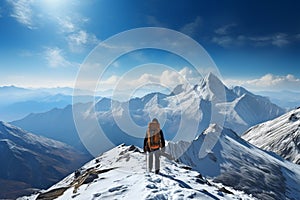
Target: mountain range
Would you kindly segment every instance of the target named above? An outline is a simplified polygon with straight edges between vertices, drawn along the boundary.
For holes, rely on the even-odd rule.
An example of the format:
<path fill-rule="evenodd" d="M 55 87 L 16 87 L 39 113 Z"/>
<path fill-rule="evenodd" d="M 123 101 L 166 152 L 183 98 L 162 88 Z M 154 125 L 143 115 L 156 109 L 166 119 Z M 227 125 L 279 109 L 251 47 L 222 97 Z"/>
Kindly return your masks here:
<path fill-rule="evenodd" d="M 268 98 L 254 94 L 241 87 L 227 88 L 214 74 L 208 74 L 196 86 L 178 85 L 170 94 L 156 93 L 150 93 L 140 98 L 136 97 L 124 102 L 113 100 L 109 98 L 101 98 L 94 103 L 90 102 L 85 102 L 69 105 L 64 108 L 55 108 L 47 112 L 31 114 L 20 120 L 11 123 L 15 125 L 40 135 L 46 136 L 66 143 L 76 148 L 75 150 L 65 144 L 50 140 L 55 153 L 47 148 L 39 151 L 30 146 L 28 152 L 41 152 L 37 157 L 45 154 L 47 158 L 40 158 L 36 160 L 47 159 L 48 153 L 58 158 L 57 152 L 62 153 L 69 158 L 69 154 L 64 152 L 67 148 L 78 156 L 78 151 L 85 152 L 87 147 L 88 151 L 96 158 L 48 189 L 42 190 L 35 190 L 37 194 L 19 199 L 88 199 L 133 198 L 137 195 L 143 199 L 185 199 L 189 198 L 212 199 L 297 199 L 300 195 L 300 166 L 286 160 L 298 163 L 299 157 L 299 133 L 300 113 L 299 108 L 285 114 L 286 110 L 270 102 Z M 167 157 L 162 159 L 162 169 L 159 175 L 146 172 L 145 164 L 145 155 L 140 151 L 148 122 L 154 117 L 158 118 L 161 123 L 168 144 L 166 150 Z M 23 130 L 8 124 L 2 123 L 7 133 L 23 132 Z M 101 126 L 105 135 L 99 134 L 95 121 Z M 27 163 L 34 158 L 20 160 L 31 167 L 31 163 Z M 57 177 L 52 174 L 43 173 L 47 178 Z M 10 143 L 19 144 L 17 139 L 11 139 Z M 7 145 L 11 151 L 16 149 L 14 145 Z M 44 138 L 26 133 L 32 138 Z M 16 166 L 22 162 L 18 161 L 9 165 Z M 34 142 L 37 147 L 48 146 Z M 77 130 L 83 131 L 85 135 L 78 135 Z M 58 175 L 60 171 L 49 170 Z M 25 144 L 18 149 L 27 149 Z M 6 134 L 2 142 L 8 141 Z M 49 139 L 35 139 L 41 142 Z M 42 186 L 31 186 L 37 188 L 46 188 Z M 56 167 L 56 161 L 50 165 Z M 135 122 L 136 126 L 132 126 L 131 122 Z"/>
<path fill-rule="evenodd" d="M 36 113 L 45 112 L 50 110 L 54 108 L 63 108 L 68 105 L 72 104 L 72 99 L 73 89 L 68 87 L 48 88 L 31 89 L 18 87 L 14 86 L 4 86 L 0 88 L 0 120 L 5 121 L 11 121 L 23 118 L 31 113 Z M 81 102 L 87 102 L 89 92 L 80 90 L 81 97 L 76 98 Z"/>
<path fill-rule="evenodd" d="M 29 194 L 38 189 L 46 188 L 48 187 L 79 167 L 85 162 L 91 158 L 89 155 L 86 155 L 63 143 L 30 133 L 7 123 L 0 122 L 0 158 L 1 162 L 0 167 L 0 180 L 1 184 L 0 191 L 0 199 L 10 198 L 14 199 L 20 195 Z"/>
<path fill-rule="evenodd" d="M 300 93 L 297 91 L 289 91 L 285 90 L 283 91 L 257 91 L 254 93 L 259 95 L 266 96 L 272 101 L 272 102 L 281 107 L 288 109 L 288 110 L 297 108 L 300 104 L 299 105 L 300 99 Z"/>
<path fill-rule="evenodd" d="M 297 164 L 300 164 L 300 108 L 291 111 L 273 120 L 268 121 L 257 125 L 251 128 L 246 132 L 242 136 L 242 138 L 254 145 L 260 148 L 265 150 L 274 152 L 279 155 L 288 160 Z"/>
<path fill-rule="evenodd" d="M 99 135 L 96 128 L 91 128 L 90 121 L 96 117 L 103 130 L 110 141 L 114 145 L 98 144 L 103 138 L 92 137 L 88 142 L 100 149 L 95 150 L 96 155 L 122 143 L 141 146 L 144 135 L 148 122 L 154 117 L 158 118 L 163 124 L 163 129 L 166 134 L 166 139 L 171 140 L 175 138 L 179 141 L 183 139 L 191 141 L 208 127 L 210 123 L 216 123 L 221 124 L 233 130 L 240 135 L 250 127 L 257 124 L 277 117 L 285 112 L 285 110 L 270 102 L 268 98 L 256 95 L 241 87 L 227 88 L 214 74 L 208 74 L 196 86 L 181 85 L 177 86 L 171 94 L 153 93 L 147 95 L 141 98 L 133 98 L 126 102 L 121 102 L 107 98 L 102 98 L 94 105 L 91 103 L 80 103 L 73 106 L 79 122 L 83 121 L 88 125 L 81 124 L 86 135 Z M 78 134 L 75 128 L 71 105 L 61 109 L 55 109 L 42 113 L 31 114 L 21 120 L 13 121 L 13 124 L 31 132 L 55 139 L 66 143 L 73 146 L 78 147 Z M 133 127 L 129 126 L 129 118 L 139 127 Z M 120 123 L 125 126 L 120 127 Z M 183 126 L 179 130 L 179 125 Z M 91 130 L 90 134 L 87 130 Z"/>
<path fill-rule="evenodd" d="M 179 161 L 189 166 L 193 169 L 201 173 L 203 176 L 212 178 L 216 182 L 232 187 L 237 190 L 241 190 L 248 194 L 250 194 L 258 199 L 274 199 L 278 200 L 285 199 L 297 199 L 300 195 L 300 166 L 285 160 L 274 153 L 262 150 L 240 138 L 232 129 L 223 128 L 215 124 L 211 124 L 200 136 L 190 143 L 186 142 L 169 143 L 167 149 L 174 157 L 179 157 Z M 213 146 L 209 146 L 212 142 L 216 141 Z"/>

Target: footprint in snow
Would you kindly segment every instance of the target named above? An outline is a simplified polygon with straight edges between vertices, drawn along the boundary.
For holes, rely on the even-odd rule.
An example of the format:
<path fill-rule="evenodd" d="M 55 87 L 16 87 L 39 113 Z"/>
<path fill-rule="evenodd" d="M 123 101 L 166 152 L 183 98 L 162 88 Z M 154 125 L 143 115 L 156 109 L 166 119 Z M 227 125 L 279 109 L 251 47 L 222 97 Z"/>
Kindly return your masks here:
<path fill-rule="evenodd" d="M 159 188 L 155 185 L 153 184 L 150 184 L 146 185 L 146 188 L 153 189 L 157 189 Z"/>
<path fill-rule="evenodd" d="M 107 190 L 112 193 L 112 192 L 121 191 L 122 192 L 126 191 L 127 187 L 123 185 L 118 186 L 114 187 L 113 187 Z"/>
<path fill-rule="evenodd" d="M 175 189 L 174 194 L 179 193 L 181 193 L 183 191 L 179 189 L 177 190 L 176 191 Z"/>
<path fill-rule="evenodd" d="M 101 193 L 97 193 L 93 194 L 94 198 L 95 196 L 96 198 L 101 196 Z"/>
<path fill-rule="evenodd" d="M 151 178 L 147 180 L 154 183 L 161 183 L 161 179 L 159 178 L 153 178 L 155 179 L 153 179 Z"/>

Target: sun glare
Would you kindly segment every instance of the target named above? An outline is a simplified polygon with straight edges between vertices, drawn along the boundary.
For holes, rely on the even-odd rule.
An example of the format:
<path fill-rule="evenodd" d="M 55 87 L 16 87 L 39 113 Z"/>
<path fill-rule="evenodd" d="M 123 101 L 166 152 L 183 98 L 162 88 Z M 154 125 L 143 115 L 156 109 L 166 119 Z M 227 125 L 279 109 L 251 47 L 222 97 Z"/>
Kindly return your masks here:
<path fill-rule="evenodd" d="M 61 0 L 42 0 L 43 3 L 47 6 L 52 6 L 50 7 L 54 6 L 52 7 L 61 6 L 59 5 L 64 4 L 65 1 Z"/>
<path fill-rule="evenodd" d="M 71 3 L 69 0 L 41 0 L 40 3 L 40 5 L 44 11 L 48 12 L 55 13 L 59 12 L 65 9 L 68 4 Z"/>

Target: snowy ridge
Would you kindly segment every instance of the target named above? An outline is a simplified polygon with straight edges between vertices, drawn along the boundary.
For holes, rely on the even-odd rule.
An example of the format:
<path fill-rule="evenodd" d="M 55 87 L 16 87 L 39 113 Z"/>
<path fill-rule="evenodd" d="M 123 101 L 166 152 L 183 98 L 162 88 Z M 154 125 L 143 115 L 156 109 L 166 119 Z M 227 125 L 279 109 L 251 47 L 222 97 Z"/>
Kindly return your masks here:
<path fill-rule="evenodd" d="M 215 182 L 219 182 L 250 194 L 259 199 L 273 199 L 277 200 L 286 199 L 298 199 L 300 195 L 300 166 L 284 160 L 278 156 L 264 151 L 250 144 L 241 138 L 230 129 L 222 128 L 215 124 L 211 124 L 208 129 L 195 140 L 190 145 L 185 153 L 180 150 L 182 146 L 189 144 L 181 142 L 171 143 L 170 141 L 166 150 L 176 157 L 180 156 L 179 160 L 183 163 L 190 166 L 197 171 L 201 172 L 202 175 L 213 178 Z M 212 149 L 206 149 L 206 142 L 217 141 L 215 145 Z M 206 156 L 202 157 L 198 154 L 203 151 L 202 146 L 206 152 Z"/>
<path fill-rule="evenodd" d="M 28 200 L 41 199 L 52 196 L 52 199 L 62 200 L 71 199 L 77 200 L 102 199 L 180 199 L 253 199 L 252 197 L 229 187 L 225 187 L 221 184 L 211 183 L 205 179 L 197 172 L 190 169 L 190 167 L 180 164 L 162 157 L 161 162 L 161 173 L 157 175 L 153 173 L 146 172 L 145 154 L 141 153 L 139 149 L 133 146 L 129 146 L 120 145 L 89 162 L 81 168 L 81 179 L 88 171 L 89 173 L 85 180 L 74 179 L 74 173 L 70 175 L 58 183 L 47 190 L 43 191 L 39 194 L 33 195 L 29 197 L 22 197 L 17 200 Z"/>
<path fill-rule="evenodd" d="M 255 126 L 251 128 L 246 132 L 241 137 L 254 145 L 265 150 L 274 152 L 284 158 L 297 164 L 300 164 L 300 107 L 287 113 L 277 118 Z"/>

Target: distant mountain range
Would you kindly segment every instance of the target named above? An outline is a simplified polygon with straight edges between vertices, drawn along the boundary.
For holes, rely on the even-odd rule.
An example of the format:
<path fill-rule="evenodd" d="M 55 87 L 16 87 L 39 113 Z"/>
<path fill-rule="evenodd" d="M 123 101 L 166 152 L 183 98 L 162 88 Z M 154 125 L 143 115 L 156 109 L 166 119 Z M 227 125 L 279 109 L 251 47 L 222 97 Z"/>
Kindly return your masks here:
<path fill-rule="evenodd" d="M 12 86 L 5 86 L 0 88 L 0 120 L 5 121 L 11 121 L 23 118 L 31 113 L 36 113 L 45 112 L 50 110 L 54 108 L 63 108 L 68 105 L 72 104 L 72 100 L 73 88 L 51 88 L 29 89 Z M 83 95 L 77 98 L 81 102 L 87 102 L 89 98 L 85 95 L 90 94 L 86 91 L 81 91 Z"/>
<path fill-rule="evenodd" d="M 250 129 L 242 135 L 242 138 L 254 145 L 260 148 L 265 150 L 274 152 L 279 155 L 288 160 L 297 164 L 300 164 L 300 108 L 291 111 L 273 120 L 271 120 L 255 126 Z"/>
<path fill-rule="evenodd" d="M 21 129 L 6 123 L 0 121 L 0 158 L 1 162 L 0 167 L 0 181 L 1 185 L 0 190 L 0 199 L 14 199 L 18 196 L 31 193 L 37 189 L 47 188 L 48 187 L 79 167 L 85 162 L 91 158 L 91 156 L 82 153 L 63 143 L 32 134 Z"/>
<path fill-rule="evenodd" d="M 292 109 L 294 109 L 300 106 L 300 92 L 292 91 L 257 91 L 256 94 L 268 97 L 272 102 L 280 106 L 289 110 Z"/>
<path fill-rule="evenodd" d="M 68 105 L 72 104 L 73 88 L 68 87 L 46 88 L 41 88 L 37 89 L 31 88 L 24 88 L 13 86 L 2 86 L 0 89 L 0 120 L 5 121 L 11 121 L 20 119 L 26 116 L 31 113 L 39 113 L 48 111 L 54 108 L 63 108 Z M 299 106 L 300 98 L 300 93 L 292 91 L 258 91 L 254 93 L 269 98 L 272 102 L 281 107 L 287 109 L 293 109 Z M 113 90 L 108 90 L 106 91 L 100 91 L 96 92 L 96 96 L 109 98 L 113 95 Z M 78 91 L 83 97 L 78 101 L 82 102 L 86 102 L 89 100 L 88 95 L 93 94 L 92 92 L 83 90 Z M 150 92 L 149 90 L 143 90 L 139 89 L 136 96 L 141 96 Z M 163 91 L 164 94 L 167 94 L 167 91 Z"/>
<path fill-rule="evenodd" d="M 115 145 L 123 143 L 141 146 L 147 124 L 154 116 L 164 122 L 163 130 L 166 134 L 166 139 L 171 140 L 179 134 L 185 138 L 176 138 L 177 141 L 184 139 L 191 141 L 208 127 L 210 123 L 214 122 L 224 124 L 224 126 L 230 128 L 240 135 L 245 131 L 252 126 L 265 121 L 276 118 L 285 112 L 285 110 L 270 102 L 268 98 L 253 94 L 242 87 L 228 88 L 213 74 L 209 74 L 193 87 L 182 85 L 177 86 L 172 93 L 168 95 L 160 93 L 152 93 L 140 98 L 134 98 L 126 102 L 120 102 L 106 98 L 100 99 L 94 106 L 90 103 L 86 103 L 74 105 L 75 112 L 81 122 L 86 122 L 82 124 L 85 134 L 89 136 L 91 145 L 96 148 L 96 155 L 113 147 L 113 146 L 106 143 L 99 145 L 99 141 L 105 141 L 100 137 L 96 127 L 91 127 L 90 120 L 97 118 L 108 139 Z M 71 106 L 68 106 L 62 109 L 54 109 L 44 113 L 32 114 L 20 120 L 11 123 L 31 132 L 64 142 L 73 146 L 78 147 L 78 134 L 75 128 Z M 139 127 L 133 128 L 128 125 L 128 119 L 124 117 L 127 112 L 130 117 Z M 125 126 L 127 133 L 114 121 L 117 120 Z M 196 127 L 194 135 L 191 131 L 192 127 Z M 183 125 L 179 131 L 179 124 Z M 131 132 L 134 136 L 126 134 Z"/>

